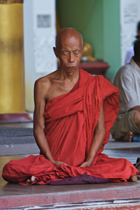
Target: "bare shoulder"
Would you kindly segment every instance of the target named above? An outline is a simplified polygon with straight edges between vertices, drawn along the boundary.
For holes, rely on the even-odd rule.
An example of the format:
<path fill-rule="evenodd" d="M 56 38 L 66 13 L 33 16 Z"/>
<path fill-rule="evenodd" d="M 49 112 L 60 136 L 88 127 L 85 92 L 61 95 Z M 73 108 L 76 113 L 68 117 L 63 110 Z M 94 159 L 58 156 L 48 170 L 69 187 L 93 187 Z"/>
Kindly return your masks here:
<path fill-rule="evenodd" d="M 51 83 L 53 82 L 51 82 L 53 77 L 55 77 L 55 72 L 50 73 L 52 74 L 47 75 L 36 80 L 34 86 L 35 96 L 36 94 L 39 95 L 41 98 L 41 96 L 47 98 L 47 94 L 49 91 L 51 87 Z"/>
<path fill-rule="evenodd" d="M 39 88 L 43 89 L 42 88 L 48 89 L 50 87 L 51 83 L 51 79 L 55 74 L 55 72 L 51 72 L 53 73 L 47 75 L 43 77 L 41 77 L 35 81 L 35 87 L 41 89 Z"/>
<path fill-rule="evenodd" d="M 36 80 L 35 83 L 35 89 L 40 89 L 44 90 L 45 87 L 45 89 L 49 88 L 50 82 L 50 80 L 48 76 L 49 75 L 42 77 Z"/>

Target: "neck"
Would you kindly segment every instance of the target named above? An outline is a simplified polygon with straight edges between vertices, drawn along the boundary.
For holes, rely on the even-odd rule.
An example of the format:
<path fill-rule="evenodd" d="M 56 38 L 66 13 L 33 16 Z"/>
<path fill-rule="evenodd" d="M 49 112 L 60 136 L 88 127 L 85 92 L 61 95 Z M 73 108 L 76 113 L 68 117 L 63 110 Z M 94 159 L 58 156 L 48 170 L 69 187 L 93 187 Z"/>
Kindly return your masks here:
<path fill-rule="evenodd" d="M 66 71 L 61 68 L 58 70 L 58 72 L 59 78 L 63 80 L 70 80 L 71 81 L 76 80 L 77 81 L 79 77 L 79 69 L 74 69 L 74 71 Z"/>

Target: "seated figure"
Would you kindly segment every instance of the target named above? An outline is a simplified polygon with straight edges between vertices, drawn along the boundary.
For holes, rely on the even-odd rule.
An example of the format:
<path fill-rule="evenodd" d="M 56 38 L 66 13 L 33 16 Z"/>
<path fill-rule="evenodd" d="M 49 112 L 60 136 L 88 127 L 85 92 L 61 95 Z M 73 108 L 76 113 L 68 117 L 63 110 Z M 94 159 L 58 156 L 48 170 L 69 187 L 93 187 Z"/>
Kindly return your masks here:
<path fill-rule="evenodd" d="M 127 64 L 120 68 L 115 77 L 114 81 L 114 85 L 119 89 L 120 93 L 119 99 L 120 109 L 119 113 L 111 131 L 112 135 L 114 139 L 129 142 L 133 141 L 132 140 L 134 135 L 140 135 L 140 40 L 136 40 L 134 43 L 134 55 L 131 60 L 131 62 Z"/>
<path fill-rule="evenodd" d="M 25 158 L 17 160 L 12 160 L 5 165 L 3 169 L 3 178 L 9 182 L 16 182 L 23 185 L 38 183 L 39 184 L 47 184 L 68 178 L 74 178 L 85 174 L 92 177 L 102 178 L 114 182 L 126 181 L 132 176 L 136 175 L 139 171 L 127 160 L 122 158 L 118 159 L 110 158 L 106 155 L 102 153 L 104 146 L 108 141 L 110 134 L 110 130 L 117 116 L 119 109 L 119 100 L 118 102 L 119 93 L 118 89 L 102 76 L 94 76 L 79 68 L 79 64 L 83 53 L 83 42 L 82 35 L 76 30 L 72 28 L 64 28 L 57 33 L 56 40 L 56 47 L 54 47 L 54 52 L 56 56 L 60 61 L 60 65 L 59 69 L 48 75 L 38 79 L 35 83 L 35 88 L 34 95 L 35 99 L 34 122 L 34 134 L 37 144 L 40 149 L 40 155 L 31 155 Z"/>

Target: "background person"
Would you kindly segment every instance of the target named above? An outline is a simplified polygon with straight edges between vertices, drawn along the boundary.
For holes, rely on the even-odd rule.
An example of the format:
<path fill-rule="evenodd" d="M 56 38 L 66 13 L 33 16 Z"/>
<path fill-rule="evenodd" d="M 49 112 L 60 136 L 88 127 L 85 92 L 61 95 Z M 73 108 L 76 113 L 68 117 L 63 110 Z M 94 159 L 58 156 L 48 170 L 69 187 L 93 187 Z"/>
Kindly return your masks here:
<path fill-rule="evenodd" d="M 120 68 L 115 77 L 114 81 L 114 85 L 119 89 L 120 93 L 119 98 L 120 110 L 117 118 L 111 130 L 112 135 L 114 139 L 124 141 L 131 142 L 133 137 L 133 135 L 137 135 L 140 134 L 140 39 L 135 41 L 134 46 L 134 57 L 132 57 L 131 62 L 127 64 Z"/>

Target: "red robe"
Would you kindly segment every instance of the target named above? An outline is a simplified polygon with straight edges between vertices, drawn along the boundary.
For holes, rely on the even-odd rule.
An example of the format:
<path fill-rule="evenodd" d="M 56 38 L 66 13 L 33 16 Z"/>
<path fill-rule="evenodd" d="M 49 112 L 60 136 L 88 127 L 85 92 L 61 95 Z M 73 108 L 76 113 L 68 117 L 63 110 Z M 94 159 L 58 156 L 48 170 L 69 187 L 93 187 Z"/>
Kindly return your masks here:
<path fill-rule="evenodd" d="M 121 158 L 120 159 L 110 158 L 106 155 L 102 153 L 104 146 L 108 141 L 110 134 L 110 129 L 114 122 L 119 110 L 119 104 L 118 99 L 119 93 L 118 89 L 102 76 L 93 76 L 80 69 L 79 88 L 74 91 L 57 97 L 49 101 L 46 105 L 46 109 L 44 114 L 45 120 L 45 127 L 44 131 L 52 154 L 55 160 L 64 162 L 68 164 L 68 166 L 62 165 L 57 168 L 48 160 L 42 155 L 35 156 L 31 154 L 29 157 L 17 160 L 12 160 L 4 166 L 2 177 L 9 182 L 17 182 L 24 185 L 26 179 L 33 175 L 37 178 L 39 184 L 46 184 L 52 181 L 63 179 L 69 177 L 74 177 L 79 175 L 86 174 L 97 177 L 108 178 L 112 181 L 125 181 L 138 172 L 136 168 L 128 160 Z M 102 145 L 95 157 L 92 166 L 86 167 L 79 167 L 86 159 L 90 146 L 94 136 L 94 131 L 99 117 L 102 101 L 103 103 L 106 134 Z"/>

